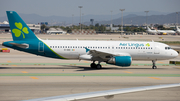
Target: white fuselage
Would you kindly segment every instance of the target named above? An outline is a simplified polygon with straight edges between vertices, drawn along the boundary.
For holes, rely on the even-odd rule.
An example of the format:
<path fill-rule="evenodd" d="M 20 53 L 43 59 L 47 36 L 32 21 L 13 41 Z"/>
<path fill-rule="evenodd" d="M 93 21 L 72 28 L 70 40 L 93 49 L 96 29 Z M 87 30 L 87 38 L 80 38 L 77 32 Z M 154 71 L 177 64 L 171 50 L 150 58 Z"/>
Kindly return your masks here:
<path fill-rule="evenodd" d="M 157 34 L 158 33 L 157 30 L 147 30 L 148 34 L 149 33 Z"/>
<path fill-rule="evenodd" d="M 158 33 L 161 34 L 159 33 L 164 34 L 172 34 L 177 33 L 175 31 L 171 30 L 151 30 L 147 25 L 147 32 L 150 33 L 156 34 Z"/>
<path fill-rule="evenodd" d="M 61 56 L 68 59 L 79 59 L 79 56 L 86 54 L 87 54 L 85 47 L 86 47 L 91 50 L 97 50 L 115 54 L 129 54 L 132 58 L 134 60 L 162 60 L 169 59 L 173 58 L 177 56 L 177 52 L 170 48 L 168 45 L 162 43 L 156 42 L 146 42 L 128 41 L 88 41 L 70 40 L 41 40 L 47 45 L 54 51 Z M 167 48 L 169 47 L 169 49 Z"/>
<path fill-rule="evenodd" d="M 171 30 L 157 30 L 157 32 L 161 33 L 172 34 L 177 33 L 175 31 Z"/>

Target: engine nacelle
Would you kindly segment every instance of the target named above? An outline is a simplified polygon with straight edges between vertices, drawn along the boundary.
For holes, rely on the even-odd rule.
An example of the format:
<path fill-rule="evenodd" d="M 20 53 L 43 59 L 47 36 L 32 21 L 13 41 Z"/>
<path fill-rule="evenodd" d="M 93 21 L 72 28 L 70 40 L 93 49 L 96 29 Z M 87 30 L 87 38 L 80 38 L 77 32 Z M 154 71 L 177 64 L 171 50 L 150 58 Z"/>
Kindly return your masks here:
<path fill-rule="evenodd" d="M 131 56 L 117 56 L 110 58 L 110 60 L 106 62 L 109 64 L 113 64 L 119 66 L 130 66 L 132 61 L 132 60 Z"/>
<path fill-rule="evenodd" d="M 91 60 L 92 56 L 91 55 L 87 55 L 85 54 L 86 55 L 81 55 L 80 54 L 79 59 L 87 60 Z"/>

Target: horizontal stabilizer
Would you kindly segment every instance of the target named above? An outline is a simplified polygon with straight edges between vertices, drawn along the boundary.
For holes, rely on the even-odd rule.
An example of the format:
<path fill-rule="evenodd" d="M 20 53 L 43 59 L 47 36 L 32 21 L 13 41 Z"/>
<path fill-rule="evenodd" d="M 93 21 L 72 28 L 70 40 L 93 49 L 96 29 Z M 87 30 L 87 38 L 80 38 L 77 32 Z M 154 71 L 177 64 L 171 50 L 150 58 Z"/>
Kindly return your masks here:
<path fill-rule="evenodd" d="M 24 43 L 24 44 L 11 43 L 9 43 L 9 44 L 22 48 L 29 48 L 29 45 Z"/>

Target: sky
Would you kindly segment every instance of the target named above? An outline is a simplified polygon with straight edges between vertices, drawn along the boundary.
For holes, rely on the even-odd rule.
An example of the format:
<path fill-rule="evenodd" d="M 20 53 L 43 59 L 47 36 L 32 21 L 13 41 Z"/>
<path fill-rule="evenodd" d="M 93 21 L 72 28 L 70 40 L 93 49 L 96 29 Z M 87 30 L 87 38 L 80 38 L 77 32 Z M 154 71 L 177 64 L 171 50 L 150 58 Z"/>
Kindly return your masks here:
<path fill-rule="evenodd" d="M 180 11 L 180 0 L 0 0 L 0 17 L 5 16 L 6 16 L 6 11 L 10 10 L 12 11 L 16 11 L 17 13 L 32 14 L 37 14 L 43 16 L 54 16 L 52 15 L 59 16 L 64 16 L 68 17 L 72 16 L 73 13 L 75 17 L 76 16 L 79 16 L 80 12 L 80 8 L 77 7 L 79 6 L 83 6 L 82 10 L 81 8 L 83 14 L 86 15 L 91 15 L 89 14 L 96 15 L 108 15 L 112 13 L 109 11 L 113 11 L 113 14 L 117 14 L 121 12 L 120 11 L 119 9 L 125 9 L 125 12 L 143 12 L 148 10 L 149 11 L 168 12 L 175 12 Z"/>

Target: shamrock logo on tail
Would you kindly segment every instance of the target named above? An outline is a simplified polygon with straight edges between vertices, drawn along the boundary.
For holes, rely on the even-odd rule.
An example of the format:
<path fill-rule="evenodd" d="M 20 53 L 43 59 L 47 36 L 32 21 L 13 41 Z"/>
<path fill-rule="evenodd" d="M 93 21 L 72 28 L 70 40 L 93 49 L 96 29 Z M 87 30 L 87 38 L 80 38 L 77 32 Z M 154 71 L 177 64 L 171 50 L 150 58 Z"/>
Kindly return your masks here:
<path fill-rule="evenodd" d="M 15 22 L 15 26 L 19 29 L 13 29 L 12 31 L 15 35 L 16 37 L 20 37 L 21 33 L 23 36 L 24 39 L 25 37 L 24 33 L 27 34 L 30 32 L 28 31 L 27 27 L 23 27 L 21 23 L 19 22 L 20 23 Z"/>

